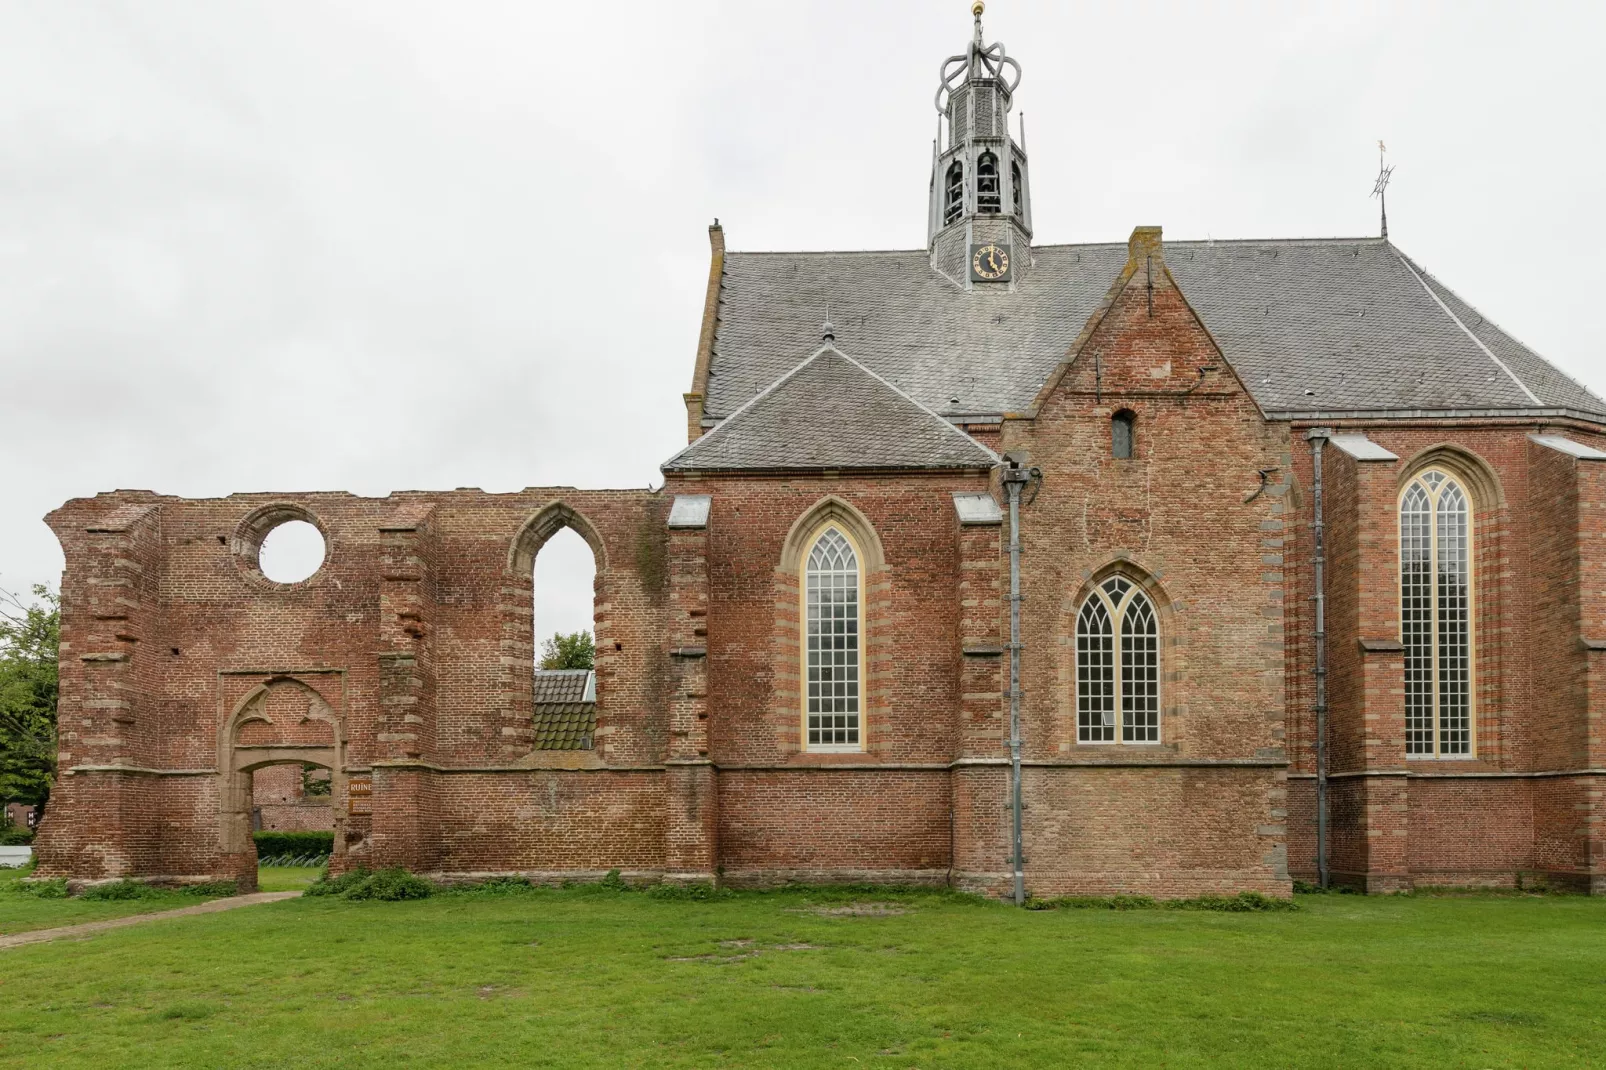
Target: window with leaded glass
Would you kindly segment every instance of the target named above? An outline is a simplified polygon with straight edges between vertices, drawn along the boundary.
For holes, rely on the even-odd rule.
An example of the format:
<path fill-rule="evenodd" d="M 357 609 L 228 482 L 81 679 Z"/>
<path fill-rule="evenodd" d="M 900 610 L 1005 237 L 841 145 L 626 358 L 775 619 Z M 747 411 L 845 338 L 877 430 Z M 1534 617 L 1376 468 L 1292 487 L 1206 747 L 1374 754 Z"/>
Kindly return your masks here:
<path fill-rule="evenodd" d="M 861 742 L 861 592 L 859 560 L 850 541 L 838 527 L 829 526 L 818 536 L 807 558 L 804 577 L 806 622 L 805 655 L 806 700 L 805 705 L 807 747 L 811 750 L 859 750 Z"/>
<path fill-rule="evenodd" d="M 1113 576 L 1097 586 L 1084 602 L 1078 614 L 1076 629 L 1076 673 L 1077 737 L 1079 743 L 1108 743 L 1151 744 L 1160 742 L 1160 679 L 1158 618 L 1151 600 L 1135 583 L 1123 576 Z"/>
<path fill-rule="evenodd" d="M 1401 634 L 1404 656 L 1406 753 L 1410 757 L 1470 757 L 1473 753 L 1473 651 L 1471 545 L 1472 516 L 1469 496 L 1455 476 L 1431 468 L 1411 481 L 1400 500 L 1400 570 Z"/>

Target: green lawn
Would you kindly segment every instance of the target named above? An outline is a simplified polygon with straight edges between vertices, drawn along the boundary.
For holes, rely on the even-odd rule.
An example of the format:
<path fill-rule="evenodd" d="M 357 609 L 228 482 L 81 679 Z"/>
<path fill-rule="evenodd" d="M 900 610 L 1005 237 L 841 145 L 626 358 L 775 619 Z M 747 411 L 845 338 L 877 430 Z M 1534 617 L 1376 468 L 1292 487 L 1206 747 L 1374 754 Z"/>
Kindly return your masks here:
<path fill-rule="evenodd" d="M 85 900 L 78 898 L 39 898 L 21 893 L 17 887 L 32 869 L 0 869 L 0 935 L 105 920 L 129 915 L 155 912 L 195 905 L 216 897 L 163 891 L 155 889 L 144 890 L 142 898 L 118 900 Z"/>
<path fill-rule="evenodd" d="M 1544 1067 L 1606 1065 L 1606 901 L 1577 898 L 1303 896 L 1297 913 L 1066 910 L 1036 912 L 936 895 L 836 896 L 791 892 L 692 903 L 592 888 L 392 903 L 305 899 L 124 929 L 85 941 L 0 950 L 0 1065 L 217 1067 L 631 1066 L 972 1067 L 1144 1066 Z M 890 904 L 877 910 L 843 909 L 856 902 Z"/>

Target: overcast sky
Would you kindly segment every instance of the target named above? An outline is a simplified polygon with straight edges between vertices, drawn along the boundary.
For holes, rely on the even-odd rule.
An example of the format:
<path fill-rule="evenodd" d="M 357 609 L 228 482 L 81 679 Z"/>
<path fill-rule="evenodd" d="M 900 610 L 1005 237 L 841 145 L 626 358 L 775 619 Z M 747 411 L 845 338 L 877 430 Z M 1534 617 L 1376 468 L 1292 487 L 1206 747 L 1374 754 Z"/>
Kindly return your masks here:
<path fill-rule="evenodd" d="M 680 444 L 707 267 L 706 225 L 718 215 L 733 249 L 918 248 L 923 242 L 937 66 L 970 36 L 967 0 L 609 4 L 6 0 L 0 6 L 0 531 L 0 587 L 57 582 L 63 559 L 41 516 L 67 498 L 123 487 L 199 497 L 251 491 L 648 485 Z M 1073 3 L 992 0 L 984 25 L 1025 68 L 1016 107 L 1026 112 L 1038 243 L 1123 240 L 1135 224 L 1161 224 L 1174 239 L 1375 234 L 1376 140 L 1385 139 L 1398 170 L 1389 196 L 1391 238 L 1481 310 L 1592 388 L 1606 395 L 1606 264 L 1597 251 L 1606 217 L 1605 3 L 1591 2 Z M 585 626 L 590 583 L 554 547 L 537 577 L 556 599 L 540 630 Z"/>

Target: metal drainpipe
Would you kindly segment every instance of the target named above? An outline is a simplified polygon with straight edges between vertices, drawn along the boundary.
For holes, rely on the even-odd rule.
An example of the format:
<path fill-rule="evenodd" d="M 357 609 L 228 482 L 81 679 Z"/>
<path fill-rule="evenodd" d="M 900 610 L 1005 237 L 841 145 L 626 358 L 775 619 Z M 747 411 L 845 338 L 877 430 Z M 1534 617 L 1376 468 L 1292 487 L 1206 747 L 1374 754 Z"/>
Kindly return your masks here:
<path fill-rule="evenodd" d="M 1327 752 L 1327 659 L 1325 617 L 1325 559 L 1323 485 L 1323 449 L 1332 431 L 1325 428 L 1313 428 L 1305 435 L 1312 448 L 1313 476 L 1313 528 L 1315 677 L 1316 763 L 1317 855 L 1318 885 L 1325 890 L 1329 885 L 1328 845 Z"/>
<path fill-rule="evenodd" d="M 1020 656 L 1022 648 L 1020 632 L 1020 569 L 1019 502 L 1021 489 L 1031 477 L 1031 472 L 1011 460 L 1002 475 L 1008 497 L 1010 517 L 1010 692 L 1010 733 L 1013 894 L 1015 905 L 1023 905 L 1025 897 L 1023 863 L 1020 698 Z"/>

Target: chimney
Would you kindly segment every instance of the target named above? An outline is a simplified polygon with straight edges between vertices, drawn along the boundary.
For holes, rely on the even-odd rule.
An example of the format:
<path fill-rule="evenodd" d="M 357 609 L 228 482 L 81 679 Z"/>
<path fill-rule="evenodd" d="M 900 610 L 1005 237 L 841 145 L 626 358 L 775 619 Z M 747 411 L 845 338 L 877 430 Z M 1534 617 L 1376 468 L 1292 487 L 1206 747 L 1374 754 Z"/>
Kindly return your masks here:
<path fill-rule="evenodd" d="M 1157 226 L 1138 226 L 1133 231 L 1129 239 L 1129 263 L 1141 265 L 1145 259 L 1152 257 L 1156 261 L 1163 261 L 1162 227 Z"/>

